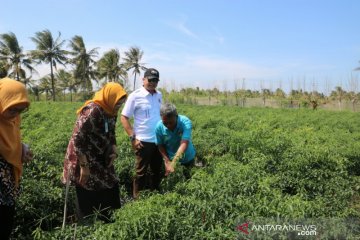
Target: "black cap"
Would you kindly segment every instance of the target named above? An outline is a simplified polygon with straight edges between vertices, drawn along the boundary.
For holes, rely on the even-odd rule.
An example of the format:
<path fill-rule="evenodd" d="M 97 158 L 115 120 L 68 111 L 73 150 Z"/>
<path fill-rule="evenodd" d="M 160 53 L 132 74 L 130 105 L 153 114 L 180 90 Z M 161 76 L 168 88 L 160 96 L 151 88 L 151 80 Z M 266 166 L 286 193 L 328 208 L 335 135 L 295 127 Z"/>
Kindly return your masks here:
<path fill-rule="evenodd" d="M 156 69 L 152 68 L 150 68 L 146 70 L 144 74 L 144 78 L 151 79 L 159 79 L 159 73 Z"/>

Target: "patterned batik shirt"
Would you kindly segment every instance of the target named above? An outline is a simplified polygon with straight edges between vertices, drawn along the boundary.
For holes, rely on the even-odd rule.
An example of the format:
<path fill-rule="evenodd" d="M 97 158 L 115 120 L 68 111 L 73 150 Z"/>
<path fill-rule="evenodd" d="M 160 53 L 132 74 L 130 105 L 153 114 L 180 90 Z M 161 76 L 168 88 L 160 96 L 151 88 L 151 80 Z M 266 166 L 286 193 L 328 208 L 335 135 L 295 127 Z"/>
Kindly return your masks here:
<path fill-rule="evenodd" d="M 19 195 L 20 191 L 19 187 L 16 187 L 15 182 L 15 178 L 13 168 L 13 166 L 0 156 L 0 205 L 11 206 L 15 205 L 15 202 Z"/>
<path fill-rule="evenodd" d="M 119 180 L 115 173 L 114 165 L 108 166 L 108 155 L 112 145 L 116 145 L 115 132 L 116 117 L 109 117 L 100 106 L 92 102 L 91 102 L 80 113 L 75 124 L 72 136 L 69 142 L 64 162 L 64 168 L 62 181 L 66 184 L 66 179 L 70 179 L 70 183 L 84 188 L 88 190 L 96 190 L 112 188 Z M 80 153 L 85 155 L 87 160 L 86 164 L 89 166 L 90 174 L 88 181 L 83 185 L 79 183 L 80 173 L 80 164 L 78 160 L 78 157 Z"/>

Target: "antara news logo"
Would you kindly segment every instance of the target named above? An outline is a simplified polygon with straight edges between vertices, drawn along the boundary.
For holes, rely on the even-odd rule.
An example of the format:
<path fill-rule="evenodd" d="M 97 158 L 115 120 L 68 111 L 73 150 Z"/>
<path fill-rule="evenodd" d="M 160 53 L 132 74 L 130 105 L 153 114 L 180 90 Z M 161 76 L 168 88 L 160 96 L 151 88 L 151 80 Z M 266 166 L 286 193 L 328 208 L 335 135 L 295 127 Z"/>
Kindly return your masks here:
<path fill-rule="evenodd" d="M 252 223 L 249 221 L 239 224 L 236 228 L 236 230 L 246 235 L 248 235 L 252 233 L 253 232 L 261 232 L 259 231 L 266 232 L 294 232 L 298 234 L 296 235 L 303 236 L 316 236 L 317 234 L 317 230 L 316 225 L 292 224 L 258 224 Z"/>

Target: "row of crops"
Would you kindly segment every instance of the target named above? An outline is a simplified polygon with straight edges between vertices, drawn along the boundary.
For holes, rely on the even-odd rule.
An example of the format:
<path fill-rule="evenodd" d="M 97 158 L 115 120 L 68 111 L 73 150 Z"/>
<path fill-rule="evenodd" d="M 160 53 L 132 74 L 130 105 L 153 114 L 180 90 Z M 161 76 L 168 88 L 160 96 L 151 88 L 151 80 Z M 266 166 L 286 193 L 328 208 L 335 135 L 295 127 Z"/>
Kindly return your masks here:
<path fill-rule="evenodd" d="M 191 239 L 258 239 L 261 234 L 261 239 L 288 238 L 287 232 L 269 232 L 244 234 L 238 227 L 246 219 L 253 220 L 263 218 L 270 219 L 279 218 L 284 222 L 296 219 L 323 219 L 325 226 L 317 229 L 317 239 L 352 237 L 360 237 L 360 231 L 356 225 L 360 218 L 360 113 L 344 112 L 314 111 L 303 109 L 246 109 L 237 107 L 203 106 L 178 106 L 179 112 L 191 118 L 193 122 L 193 139 L 198 155 L 198 160 L 206 163 L 205 167 L 194 167 L 191 180 L 184 179 L 181 168 L 162 182 L 162 193 L 144 192 L 140 200 L 134 202 L 129 198 L 133 166 L 133 155 L 128 141 L 119 122 L 117 130 L 117 139 L 119 154 L 116 164 L 117 172 L 121 180 L 121 192 L 123 207 L 114 214 L 114 223 L 106 224 L 99 222 L 88 224 L 77 224 L 75 217 L 74 192 L 70 191 L 70 207 L 65 230 L 61 230 L 64 199 L 64 187 L 60 182 L 64 155 L 76 116 L 75 111 L 82 103 L 42 103 L 33 103 L 29 112 L 24 115 L 22 129 L 24 141 L 30 144 L 35 154 L 34 161 L 26 166 L 23 179 L 23 192 L 17 206 L 17 217 L 14 238 L 19 239 Z M 330 226 L 330 221 L 338 227 L 334 228 Z"/>

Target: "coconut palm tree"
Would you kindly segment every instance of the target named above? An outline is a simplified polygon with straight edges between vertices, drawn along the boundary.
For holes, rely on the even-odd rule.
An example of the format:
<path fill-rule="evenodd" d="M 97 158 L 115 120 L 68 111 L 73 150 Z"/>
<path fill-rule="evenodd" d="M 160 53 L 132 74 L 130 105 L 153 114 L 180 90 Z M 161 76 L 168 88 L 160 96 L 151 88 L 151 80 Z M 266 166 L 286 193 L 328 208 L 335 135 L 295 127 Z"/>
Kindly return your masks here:
<path fill-rule="evenodd" d="M 48 75 L 40 79 L 40 84 L 38 85 L 40 92 L 45 92 L 46 96 L 45 100 L 48 100 L 48 95 L 50 91 L 50 94 L 52 90 L 51 81 L 51 77 Z"/>
<path fill-rule="evenodd" d="M 54 39 L 51 32 L 47 29 L 40 32 L 35 32 L 35 37 L 31 37 L 31 39 L 36 45 L 36 49 L 30 52 L 33 59 L 39 61 L 36 63 L 43 63 L 50 64 L 50 72 L 52 92 L 52 98 L 54 102 L 56 93 L 55 88 L 55 81 L 53 71 L 53 69 L 57 67 L 57 63 L 61 64 L 65 66 L 65 62 L 68 60 L 66 56 L 68 52 L 62 49 L 62 47 L 66 40 L 60 40 L 61 32 L 58 33 L 58 38 Z"/>
<path fill-rule="evenodd" d="M 82 86 L 88 93 L 92 91 L 92 87 L 91 80 L 96 80 L 96 72 L 94 68 L 95 62 L 94 58 L 98 56 L 97 48 L 92 49 L 89 51 L 87 51 L 82 37 L 77 35 L 76 35 L 71 39 L 69 47 L 70 46 L 72 50 L 70 53 L 73 57 L 70 61 L 75 66 L 74 73 L 74 77 L 79 80 Z"/>
<path fill-rule="evenodd" d="M 79 82 L 77 82 L 72 73 L 68 72 L 63 69 L 60 69 L 55 75 L 55 77 L 57 80 L 59 84 L 59 87 L 63 90 L 64 94 L 64 101 L 65 99 L 65 91 L 68 90 L 69 90 L 70 94 L 70 100 L 72 103 L 72 94 L 76 92 L 77 92 L 77 87 L 79 84 Z"/>
<path fill-rule="evenodd" d="M 33 79 L 32 78 L 32 74 L 31 76 L 23 78 L 22 82 L 24 83 L 25 87 L 30 87 L 30 88 L 35 84 L 35 80 Z"/>
<path fill-rule="evenodd" d="M 134 79 L 134 86 L 133 90 L 135 90 L 136 78 L 137 74 L 141 75 L 140 74 L 140 70 L 146 70 L 146 68 L 144 65 L 144 63 L 141 63 L 141 59 L 143 55 L 143 51 L 142 51 L 137 47 L 131 47 L 129 50 L 124 53 L 126 57 L 124 58 L 125 62 L 125 65 L 127 69 L 127 71 L 131 69 L 133 69 Z"/>
<path fill-rule="evenodd" d="M 78 89 L 79 84 L 80 83 L 76 81 L 76 79 L 72 73 L 70 80 L 69 78 L 68 87 L 68 89 L 70 93 L 70 100 L 72 103 L 73 99 L 73 93 L 76 93 Z"/>
<path fill-rule="evenodd" d="M 30 91 L 35 97 L 35 101 L 39 101 L 40 99 L 40 93 L 41 95 L 40 87 L 37 85 L 32 86 L 30 87 Z"/>
<path fill-rule="evenodd" d="M 8 73 L 9 76 L 14 78 L 19 81 L 22 79 L 26 78 L 26 74 L 25 69 L 29 70 L 31 72 L 35 71 L 31 64 L 31 59 L 27 57 L 27 55 L 23 52 L 23 48 L 19 44 L 16 35 L 10 31 L 10 33 L 2 34 L 0 36 L 0 61 L 6 61 L 7 65 Z"/>
<path fill-rule="evenodd" d="M 124 86 L 124 82 L 120 79 L 123 78 L 127 78 L 127 73 L 125 69 L 123 64 L 120 63 L 120 54 L 118 49 L 111 49 L 111 50 L 105 53 L 101 59 L 97 62 L 97 66 L 98 72 L 100 79 L 105 78 L 105 82 L 118 82 Z"/>
<path fill-rule="evenodd" d="M 0 62 L 0 78 L 3 78 L 7 76 L 8 74 L 9 67 L 6 61 L 2 60 Z"/>
<path fill-rule="evenodd" d="M 59 88 L 61 88 L 63 92 L 64 98 L 65 101 L 65 93 L 69 86 L 70 80 L 72 77 L 71 73 L 68 72 L 63 69 L 61 69 L 55 74 L 55 78 L 58 84 Z"/>

